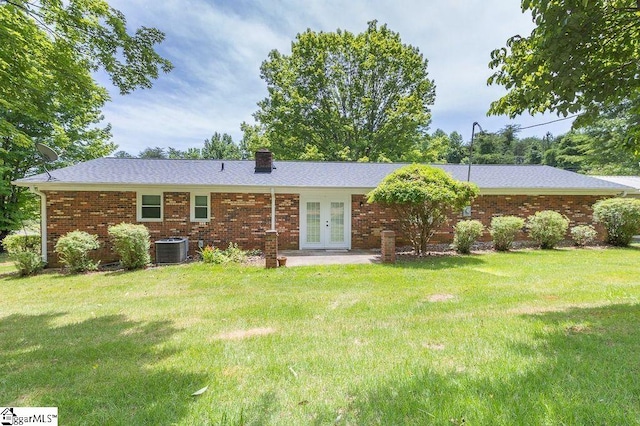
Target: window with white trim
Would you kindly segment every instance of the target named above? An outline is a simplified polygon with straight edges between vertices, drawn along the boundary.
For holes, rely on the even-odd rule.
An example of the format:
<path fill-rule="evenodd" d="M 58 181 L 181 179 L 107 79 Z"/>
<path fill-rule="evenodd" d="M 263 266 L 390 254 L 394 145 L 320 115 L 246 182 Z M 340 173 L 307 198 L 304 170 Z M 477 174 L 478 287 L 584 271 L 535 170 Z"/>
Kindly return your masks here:
<path fill-rule="evenodd" d="M 162 221 L 163 215 L 163 198 L 162 194 L 144 193 L 138 193 L 138 221 Z"/>
<path fill-rule="evenodd" d="M 210 220 L 210 194 L 195 194 L 191 193 L 191 221 L 196 222 L 204 222 Z"/>

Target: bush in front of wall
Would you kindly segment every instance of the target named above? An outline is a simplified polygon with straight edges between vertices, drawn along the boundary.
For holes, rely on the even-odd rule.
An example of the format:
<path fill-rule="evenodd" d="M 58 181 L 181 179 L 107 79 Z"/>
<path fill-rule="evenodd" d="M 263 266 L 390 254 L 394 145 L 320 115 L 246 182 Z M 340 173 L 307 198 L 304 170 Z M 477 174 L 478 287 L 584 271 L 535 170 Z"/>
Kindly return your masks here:
<path fill-rule="evenodd" d="M 607 231 L 606 242 L 616 246 L 629 246 L 634 235 L 640 233 L 640 200 L 636 199 L 620 198 L 613 198 L 599 201 L 594 204 L 594 221 L 602 224 Z"/>
<path fill-rule="evenodd" d="M 58 254 L 59 261 L 72 273 L 83 272 L 97 269 L 99 263 L 90 258 L 90 252 L 99 248 L 98 236 L 82 231 L 77 230 L 68 233 L 58 239 L 56 243 L 54 251 Z"/>
<path fill-rule="evenodd" d="M 219 248 L 210 246 L 205 247 L 199 252 L 204 263 L 220 264 L 229 263 L 241 263 L 245 261 L 249 254 L 245 251 L 239 248 L 236 243 L 229 243 L 227 250 L 220 250 Z"/>
<path fill-rule="evenodd" d="M 39 235 L 12 234 L 5 237 L 2 242 L 3 248 L 9 254 L 9 259 L 13 261 L 16 268 L 21 276 L 33 275 L 42 270 L 45 264 L 42 260 L 41 253 L 41 239 Z"/>
<path fill-rule="evenodd" d="M 128 269 L 136 269 L 143 268 L 151 263 L 150 251 L 150 235 L 148 229 L 143 225 L 138 225 L 127 223 L 121 223 L 121 224 L 110 226 L 108 232 L 113 245 L 113 249 L 119 257 L 120 262 L 123 268 Z"/>
<path fill-rule="evenodd" d="M 570 233 L 575 245 L 579 247 L 583 247 L 593 242 L 597 236 L 597 232 L 593 226 L 589 225 L 578 225 L 580 226 L 575 226 L 570 229 Z"/>
<path fill-rule="evenodd" d="M 542 249 L 553 249 L 559 242 L 563 240 L 568 229 L 569 224 L 569 220 L 558 212 L 548 210 L 538 212 L 528 217 L 526 225 L 532 239 L 539 244 Z"/>
<path fill-rule="evenodd" d="M 517 234 L 523 227 L 525 222 L 524 219 L 514 216 L 499 216 L 497 217 L 493 217 L 491 221 L 490 234 L 491 234 L 495 250 L 500 251 L 507 251 L 511 249 L 515 240 Z"/>
<path fill-rule="evenodd" d="M 469 254 L 472 246 L 482 234 L 484 230 L 482 223 L 477 220 L 464 220 L 459 222 L 458 222 L 454 228 L 454 236 L 453 245 L 457 252 L 463 254 Z"/>

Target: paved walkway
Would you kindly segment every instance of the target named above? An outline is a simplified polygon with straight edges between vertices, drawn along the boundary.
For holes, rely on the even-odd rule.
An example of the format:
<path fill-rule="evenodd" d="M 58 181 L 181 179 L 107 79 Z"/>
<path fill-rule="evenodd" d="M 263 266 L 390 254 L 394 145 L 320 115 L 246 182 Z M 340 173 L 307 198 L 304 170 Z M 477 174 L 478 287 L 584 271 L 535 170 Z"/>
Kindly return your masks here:
<path fill-rule="evenodd" d="M 365 250 L 283 250 L 278 252 L 278 255 L 287 257 L 286 266 L 320 265 L 331 264 L 355 264 L 380 263 L 380 252 Z"/>

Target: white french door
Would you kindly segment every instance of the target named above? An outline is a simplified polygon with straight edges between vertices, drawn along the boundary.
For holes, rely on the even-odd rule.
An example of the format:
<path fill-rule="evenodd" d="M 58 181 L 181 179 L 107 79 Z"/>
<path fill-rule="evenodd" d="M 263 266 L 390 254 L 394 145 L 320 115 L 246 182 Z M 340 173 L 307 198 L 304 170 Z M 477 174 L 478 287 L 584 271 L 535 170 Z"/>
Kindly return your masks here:
<path fill-rule="evenodd" d="M 329 196 L 301 196 L 300 200 L 301 214 L 300 249 L 350 249 L 350 220 L 351 214 L 350 197 L 339 196 L 335 197 Z"/>

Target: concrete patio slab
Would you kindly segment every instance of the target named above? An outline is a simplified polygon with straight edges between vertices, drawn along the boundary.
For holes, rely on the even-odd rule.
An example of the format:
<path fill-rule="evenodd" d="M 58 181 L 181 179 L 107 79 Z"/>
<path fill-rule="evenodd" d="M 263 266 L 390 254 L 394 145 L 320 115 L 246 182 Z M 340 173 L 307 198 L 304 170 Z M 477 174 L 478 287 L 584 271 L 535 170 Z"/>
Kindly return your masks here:
<path fill-rule="evenodd" d="M 289 267 L 295 266 L 316 265 L 345 264 L 357 264 L 380 263 L 380 255 L 379 251 L 361 250 L 284 250 L 277 252 L 279 256 L 287 257 L 286 266 Z"/>

